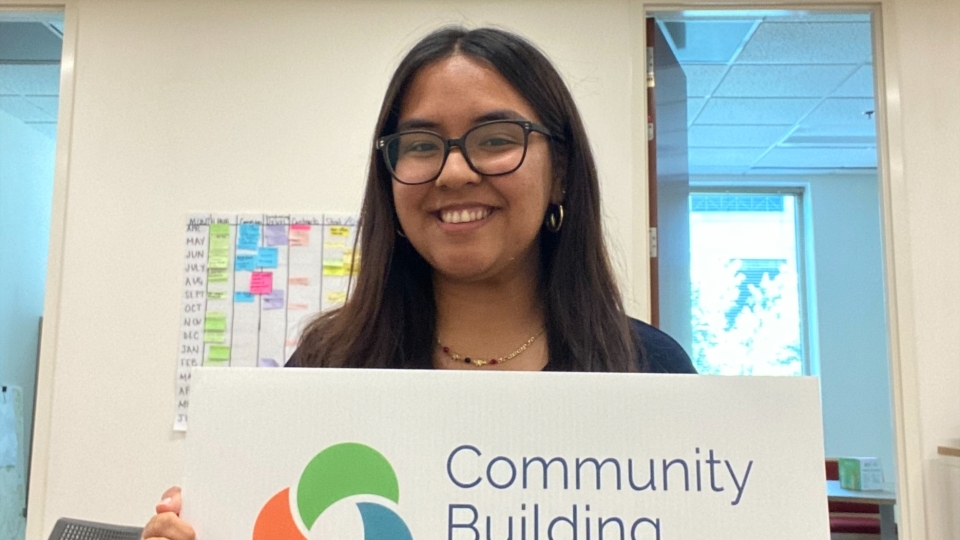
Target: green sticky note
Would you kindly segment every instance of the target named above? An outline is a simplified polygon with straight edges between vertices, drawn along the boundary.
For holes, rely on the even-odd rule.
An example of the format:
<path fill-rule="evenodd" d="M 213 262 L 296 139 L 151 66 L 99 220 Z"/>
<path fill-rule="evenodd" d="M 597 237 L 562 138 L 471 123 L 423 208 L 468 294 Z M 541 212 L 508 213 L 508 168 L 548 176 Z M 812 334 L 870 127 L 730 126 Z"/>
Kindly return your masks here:
<path fill-rule="evenodd" d="M 230 347 L 221 345 L 210 345 L 209 349 L 208 360 L 215 361 L 226 361 L 230 359 Z"/>
<path fill-rule="evenodd" d="M 211 255 L 208 262 L 208 269 L 227 269 L 229 265 L 229 256 L 215 256 Z"/>
<path fill-rule="evenodd" d="M 226 268 L 208 268 L 208 283 L 226 283 L 228 280 L 228 274 Z"/>
<path fill-rule="evenodd" d="M 211 236 L 210 244 L 212 250 L 229 250 L 229 237 L 230 235 L 229 224 L 212 224 L 210 227 L 210 238 Z"/>
<path fill-rule="evenodd" d="M 208 291 L 207 298 L 211 300 L 223 300 L 227 298 L 227 293 L 224 291 Z"/>
<path fill-rule="evenodd" d="M 226 321 L 225 317 L 211 317 L 211 315 L 216 315 L 211 313 L 207 315 L 205 322 L 204 330 L 209 331 L 224 332 L 226 329 Z"/>
<path fill-rule="evenodd" d="M 204 343 L 224 343 L 225 339 L 225 333 L 222 331 L 204 331 Z"/>

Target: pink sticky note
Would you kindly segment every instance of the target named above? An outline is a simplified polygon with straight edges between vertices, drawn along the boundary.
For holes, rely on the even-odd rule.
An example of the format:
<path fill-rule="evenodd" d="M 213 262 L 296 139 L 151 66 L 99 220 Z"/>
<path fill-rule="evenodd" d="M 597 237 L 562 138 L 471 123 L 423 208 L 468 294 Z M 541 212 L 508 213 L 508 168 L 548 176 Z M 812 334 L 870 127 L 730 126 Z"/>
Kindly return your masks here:
<path fill-rule="evenodd" d="M 250 293 L 255 294 L 270 294 L 273 290 L 272 284 L 273 276 L 272 272 L 253 272 L 250 281 Z"/>

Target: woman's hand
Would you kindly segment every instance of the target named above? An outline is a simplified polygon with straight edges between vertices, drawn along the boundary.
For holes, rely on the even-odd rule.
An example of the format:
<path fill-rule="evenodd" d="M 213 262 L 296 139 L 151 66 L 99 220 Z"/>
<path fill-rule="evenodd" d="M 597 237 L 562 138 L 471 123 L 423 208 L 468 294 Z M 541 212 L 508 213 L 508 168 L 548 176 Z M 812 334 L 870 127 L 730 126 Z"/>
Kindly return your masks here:
<path fill-rule="evenodd" d="M 162 495 L 162 499 L 156 506 L 156 515 L 147 523 L 142 535 L 142 540 L 196 540 L 196 535 L 194 529 L 179 517 L 181 509 L 181 491 L 179 487 L 172 487 Z"/>

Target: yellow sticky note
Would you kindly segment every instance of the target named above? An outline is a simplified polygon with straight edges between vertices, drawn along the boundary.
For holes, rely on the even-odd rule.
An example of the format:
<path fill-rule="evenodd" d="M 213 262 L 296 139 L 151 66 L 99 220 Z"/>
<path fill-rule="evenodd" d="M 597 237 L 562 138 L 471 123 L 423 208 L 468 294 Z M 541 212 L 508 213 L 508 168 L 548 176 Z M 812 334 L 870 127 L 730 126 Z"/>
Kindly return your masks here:
<path fill-rule="evenodd" d="M 221 345 L 210 345 L 209 349 L 208 360 L 215 361 L 224 361 L 230 359 L 230 347 Z"/>
<path fill-rule="evenodd" d="M 224 343 L 225 339 L 225 333 L 222 331 L 204 331 L 204 343 Z"/>
<path fill-rule="evenodd" d="M 360 262 L 360 255 L 359 251 L 354 255 L 354 249 L 349 249 L 344 251 L 344 267 L 345 273 L 355 275 L 359 272 Z"/>
<path fill-rule="evenodd" d="M 323 276 L 342 276 L 346 275 L 345 267 L 342 260 L 323 260 Z"/>
<path fill-rule="evenodd" d="M 349 237 L 349 228 L 345 226 L 334 226 L 330 228 L 330 232 L 331 236 L 345 237 Z"/>
<path fill-rule="evenodd" d="M 333 291 L 327 293 L 326 297 L 327 303 L 342 303 L 346 301 L 346 293 L 341 291 Z"/>

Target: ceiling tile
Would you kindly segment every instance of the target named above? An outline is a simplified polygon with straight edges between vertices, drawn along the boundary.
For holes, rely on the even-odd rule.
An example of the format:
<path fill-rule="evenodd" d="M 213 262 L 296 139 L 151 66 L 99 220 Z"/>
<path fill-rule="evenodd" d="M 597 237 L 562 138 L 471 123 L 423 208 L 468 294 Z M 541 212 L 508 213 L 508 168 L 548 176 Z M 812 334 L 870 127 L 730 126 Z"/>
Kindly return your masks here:
<path fill-rule="evenodd" d="M 56 139 L 56 130 L 57 126 L 56 122 L 27 122 L 26 125 L 35 130 L 48 137 L 52 139 Z"/>
<path fill-rule="evenodd" d="M 749 168 L 755 162 L 769 149 L 766 146 L 759 148 L 689 148 L 688 153 L 690 167 L 697 166 L 697 167 L 708 166 L 739 167 Z"/>
<path fill-rule="evenodd" d="M 41 109 L 20 97 L 14 96 L 0 96 L 0 109 L 17 118 L 24 122 L 35 121 L 55 121 L 57 117 L 52 117 Z"/>
<path fill-rule="evenodd" d="M 703 125 L 712 124 L 728 124 L 741 125 L 745 124 L 776 125 L 794 124 L 812 109 L 820 101 L 816 99 L 794 98 L 710 98 L 694 123 Z"/>
<path fill-rule="evenodd" d="M 55 119 L 58 113 L 58 108 L 59 96 L 23 96 L 27 101 L 33 105 L 36 106 Z"/>
<path fill-rule="evenodd" d="M 57 61 L 61 60 L 62 40 L 62 32 L 58 35 L 47 25 L 40 22 L 8 22 L 0 21 L 0 60 L 9 61 Z"/>
<path fill-rule="evenodd" d="M 724 76 L 728 68 L 728 65 L 706 64 L 683 64 L 682 68 L 686 76 L 687 86 L 687 95 L 695 97 L 707 97 L 711 95 Z"/>
<path fill-rule="evenodd" d="M 687 98 L 687 119 L 688 125 L 692 125 L 702 109 L 707 100 L 703 98 Z"/>
<path fill-rule="evenodd" d="M 724 97 L 822 97 L 829 94 L 857 69 L 857 65 L 825 65 L 769 64 L 767 65 L 734 65 L 714 92 L 713 96 Z"/>
<path fill-rule="evenodd" d="M 874 94 L 874 90 L 873 69 L 871 65 L 865 65 L 859 69 L 832 94 L 835 97 L 850 97 L 873 98 Z"/>
<path fill-rule="evenodd" d="M 59 64 L 43 64 L 39 65 L 23 64 L 0 64 L 0 79 L 4 88 L 4 93 L 55 96 L 59 94 L 59 86 L 60 68 Z"/>
<path fill-rule="evenodd" d="M 863 63 L 871 58 L 871 31 L 869 23 L 794 23 L 764 22 L 758 28 L 737 59 L 737 63 L 855 64 Z"/>
<path fill-rule="evenodd" d="M 680 64 L 691 63 L 729 63 L 733 56 L 740 47 L 744 40 L 755 24 L 753 21 L 734 21 L 712 20 L 707 21 L 661 22 L 661 28 L 665 28 L 674 45 L 674 52 Z"/>
<path fill-rule="evenodd" d="M 756 163 L 756 167 L 799 168 L 873 168 L 877 166 L 877 148 L 787 148 L 779 147 L 773 149 L 759 161 Z"/>
<path fill-rule="evenodd" d="M 834 13 L 824 12 L 816 13 L 798 10 L 785 13 L 780 13 L 765 18 L 766 21 L 773 22 L 863 22 L 869 23 L 872 16 L 868 13 Z"/>
<path fill-rule="evenodd" d="M 876 117 L 865 114 L 865 112 L 875 110 L 873 100 L 860 98 L 830 98 L 825 100 L 807 117 L 800 124 L 804 134 L 821 134 L 827 132 L 835 133 L 839 131 L 848 134 L 871 134 L 876 132 Z"/>
<path fill-rule="evenodd" d="M 794 126 L 788 125 L 771 126 L 765 125 L 737 125 L 733 126 L 729 125 L 722 126 L 710 125 L 693 125 L 688 131 L 688 144 L 690 148 L 699 147 L 726 148 L 749 147 L 769 147 L 779 142 L 789 131 Z"/>
<path fill-rule="evenodd" d="M 705 164 L 696 164 L 690 163 L 688 171 L 690 175 L 736 175 L 745 174 L 750 169 L 746 166 L 729 166 Z"/>

